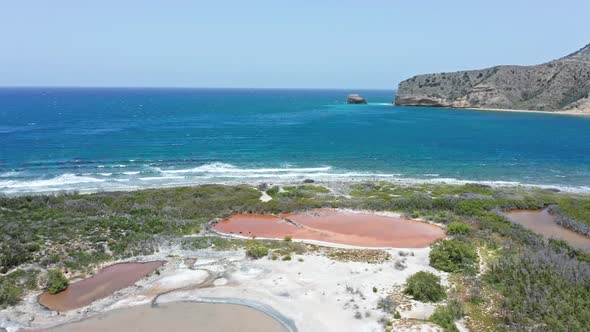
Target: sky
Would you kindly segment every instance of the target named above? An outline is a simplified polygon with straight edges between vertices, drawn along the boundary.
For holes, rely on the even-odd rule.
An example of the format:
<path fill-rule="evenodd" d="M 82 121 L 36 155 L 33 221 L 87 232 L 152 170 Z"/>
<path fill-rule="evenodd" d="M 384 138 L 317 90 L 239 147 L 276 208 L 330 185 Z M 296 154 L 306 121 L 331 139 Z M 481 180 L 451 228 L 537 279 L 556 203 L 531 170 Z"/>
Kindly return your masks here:
<path fill-rule="evenodd" d="M 501 64 L 527 65 L 540 63 L 566 55 L 590 43 L 590 0 L 487 0 L 404 0 L 207 0 L 111 0 L 91 1 L 69 0 L 0 0 L 0 86 L 100 86 L 318 88 L 394 89 L 400 81 L 417 74 L 481 68 Z"/>

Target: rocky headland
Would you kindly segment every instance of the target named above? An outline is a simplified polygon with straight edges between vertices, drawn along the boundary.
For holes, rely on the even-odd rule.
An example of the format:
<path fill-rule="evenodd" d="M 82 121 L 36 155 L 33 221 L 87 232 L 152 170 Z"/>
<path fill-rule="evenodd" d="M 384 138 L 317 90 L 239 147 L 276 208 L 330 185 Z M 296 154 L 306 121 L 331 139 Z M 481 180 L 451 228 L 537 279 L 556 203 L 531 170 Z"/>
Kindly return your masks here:
<path fill-rule="evenodd" d="M 580 50 L 559 59 L 542 64 L 530 66 L 497 66 L 486 69 L 421 75 L 415 76 L 400 83 L 394 104 L 398 105 L 509 110 L 527 110 L 571 113 L 590 114 L 590 43 Z"/>

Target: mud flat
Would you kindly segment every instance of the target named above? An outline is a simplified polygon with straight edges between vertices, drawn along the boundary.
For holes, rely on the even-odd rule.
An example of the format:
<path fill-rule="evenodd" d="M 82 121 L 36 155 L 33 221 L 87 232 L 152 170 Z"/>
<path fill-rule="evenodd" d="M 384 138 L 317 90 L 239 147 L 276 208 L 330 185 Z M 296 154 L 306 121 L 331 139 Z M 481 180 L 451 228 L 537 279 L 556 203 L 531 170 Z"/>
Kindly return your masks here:
<path fill-rule="evenodd" d="M 186 302 L 172 302 L 158 305 L 154 307 L 150 305 L 145 305 L 115 310 L 77 322 L 51 328 L 45 331 L 61 332 L 88 331 L 86 332 L 120 331 L 124 330 L 131 331 L 157 332 L 164 331 L 195 331 L 206 332 L 229 331 L 258 332 L 284 332 L 288 331 L 281 324 L 269 316 L 257 310 L 242 305 Z"/>
<path fill-rule="evenodd" d="M 39 296 L 39 302 L 44 306 L 52 310 L 59 311 L 65 311 L 80 308 L 90 304 L 95 301 L 111 295 L 116 291 L 130 286 L 142 278 L 148 275 L 163 265 L 166 261 L 154 261 L 142 263 L 123 263 L 112 265 L 101 270 L 93 276 L 72 284 L 65 290 L 56 294 L 52 294 L 45 292 Z"/>
<path fill-rule="evenodd" d="M 514 210 L 505 212 L 505 214 L 509 220 L 522 226 L 550 240 L 550 238 L 564 240 L 573 247 L 584 250 L 590 251 L 590 238 L 580 234 L 561 226 L 556 223 L 554 218 L 546 208 L 542 210 Z"/>
<path fill-rule="evenodd" d="M 224 234 L 236 235 L 248 237 L 274 238 L 281 239 L 287 236 L 300 240 L 319 241 L 347 245 L 365 247 L 418 248 L 426 247 L 436 240 L 445 237 L 445 231 L 438 226 L 419 221 L 397 217 L 331 209 L 319 209 L 306 212 L 276 216 L 272 215 L 236 214 L 227 219 L 217 223 L 212 227 L 217 231 Z"/>

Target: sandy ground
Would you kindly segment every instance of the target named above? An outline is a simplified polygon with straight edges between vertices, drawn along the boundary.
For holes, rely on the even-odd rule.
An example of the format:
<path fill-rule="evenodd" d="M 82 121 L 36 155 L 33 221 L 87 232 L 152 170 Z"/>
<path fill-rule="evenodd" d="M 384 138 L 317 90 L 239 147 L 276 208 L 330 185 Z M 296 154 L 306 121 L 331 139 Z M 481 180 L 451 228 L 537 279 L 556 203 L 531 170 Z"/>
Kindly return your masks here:
<path fill-rule="evenodd" d="M 588 116 L 590 116 L 590 109 L 572 110 L 547 111 L 533 110 L 525 110 L 509 109 L 487 108 L 478 108 L 471 107 L 467 108 L 461 108 L 467 110 L 489 111 L 508 112 L 531 113 L 553 114 L 562 115 Z"/>
<path fill-rule="evenodd" d="M 294 256 L 292 261 L 275 261 L 265 258 L 254 260 L 247 258 L 243 251 L 215 251 L 210 249 L 193 251 L 168 248 L 155 255 L 138 258 L 143 261 L 164 259 L 169 261 L 159 271 L 129 287 L 119 291 L 86 307 L 61 313 L 48 310 L 38 304 L 36 298 L 39 293 L 31 294 L 19 305 L 0 311 L 0 326 L 12 332 L 21 327 L 44 328 L 75 321 L 115 309 L 151 303 L 165 303 L 184 300 L 241 304 L 263 311 L 281 322 L 285 328 L 291 331 L 383 331 L 383 326 L 378 320 L 387 315 L 376 307 L 378 299 L 394 291 L 399 291 L 409 275 L 421 270 L 431 271 L 441 276 L 444 283 L 447 284 L 447 275 L 431 268 L 428 264 L 429 248 L 404 250 L 410 255 L 401 258 L 399 249 L 387 249 L 393 259 L 380 264 L 335 261 L 316 253 Z M 398 308 L 403 318 L 425 319 L 433 312 L 434 306 L 405 299 Z M 405 319 L 396 320 L 395 331 L 433 331 L 438 329 L 425 322 Z M 405 259 L 406 269 L 401 271 L 394 268 L 395 261 Z"/>

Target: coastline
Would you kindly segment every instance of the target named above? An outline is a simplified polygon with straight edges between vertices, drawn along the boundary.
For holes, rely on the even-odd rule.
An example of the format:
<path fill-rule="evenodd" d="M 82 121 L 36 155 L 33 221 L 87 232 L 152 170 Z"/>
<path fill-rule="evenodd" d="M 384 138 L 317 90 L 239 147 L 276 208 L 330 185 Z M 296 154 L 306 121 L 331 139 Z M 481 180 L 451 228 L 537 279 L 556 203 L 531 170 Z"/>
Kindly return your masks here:
<path fill-rule="evenodd" d="M 333 192 L 356 184 L 367 183 L 384 183 L 406 187 L 421 185 L 455 185 L 476 184 L 488 186 L 494 188 L 511 188 L 548 190 L 574 194 L 590 195 L 590 187 L 582 186 L 576 187 L 553 184 L 536 184 L 513 181 L 473 180 L 465 180 L 450 178 L 430 178 L 426 179 L 414 178 L 400 178 L 393 175 L 386 175 L 378 176 L 374 174 L 365 176 L 352 176 L 346 179 L 332 180 L 315 180 L 316 176 L 311 175 L 307 177 L 295 178 L 288 179 L 272 178 L 247 181 L 189 181 L 183 183 L 160 184 L 141 186 L 125 187 L 76 189 L 72 188 L 62 188 L 53 190 L 12 192 L 0 192 L 0 196 L 9 197 L 36 196 L 57 196 L 67 194 L 76 194 L 87 195 L 99 193 L 133 192 L 135 191 L 168 189 L 214 185 L 245 185 L 255 187 L 262 185 L 271 186 L 275 185 L 284 186 L 306 184 L 306 180 L 314 180 L 311 184 L 324 186 L 330 188 Z M 261 193 L 263 199 L 268 200 L 267 194 Z"/>
<path fill-rule="evenodd" d="M 590 110 L 583 110 L 575 111 L 571 110 L 563 111 L 549 111 L 531 110 L 509 109 L 494 108 L 474 107 L 467 107 L 463 108 L 455 107 L 451 108 L 455 108 L 467 110 L 486 111 L 504 112 L 521 113 L 530 113 L 547 114 L 562 115 L 575 116 L 590 117 Z"/>
<path fill-rule="evenodd" d="M 568 110 L 546 111 L 536 110 L 514 109 L 495 108 L 487 107 L 469 107 L 453 106 L 431 105 L 407 104 L 396 104 L 395 101 L 391 103 L 394 107 L 419 107 L 440 108 L 452 110 L 486 111 L 515 113 L 551 114 L 558 115 L 580 116 L 584 117 L 589 116 L 590 118 L 590 109 L 576 110 Z"/>

